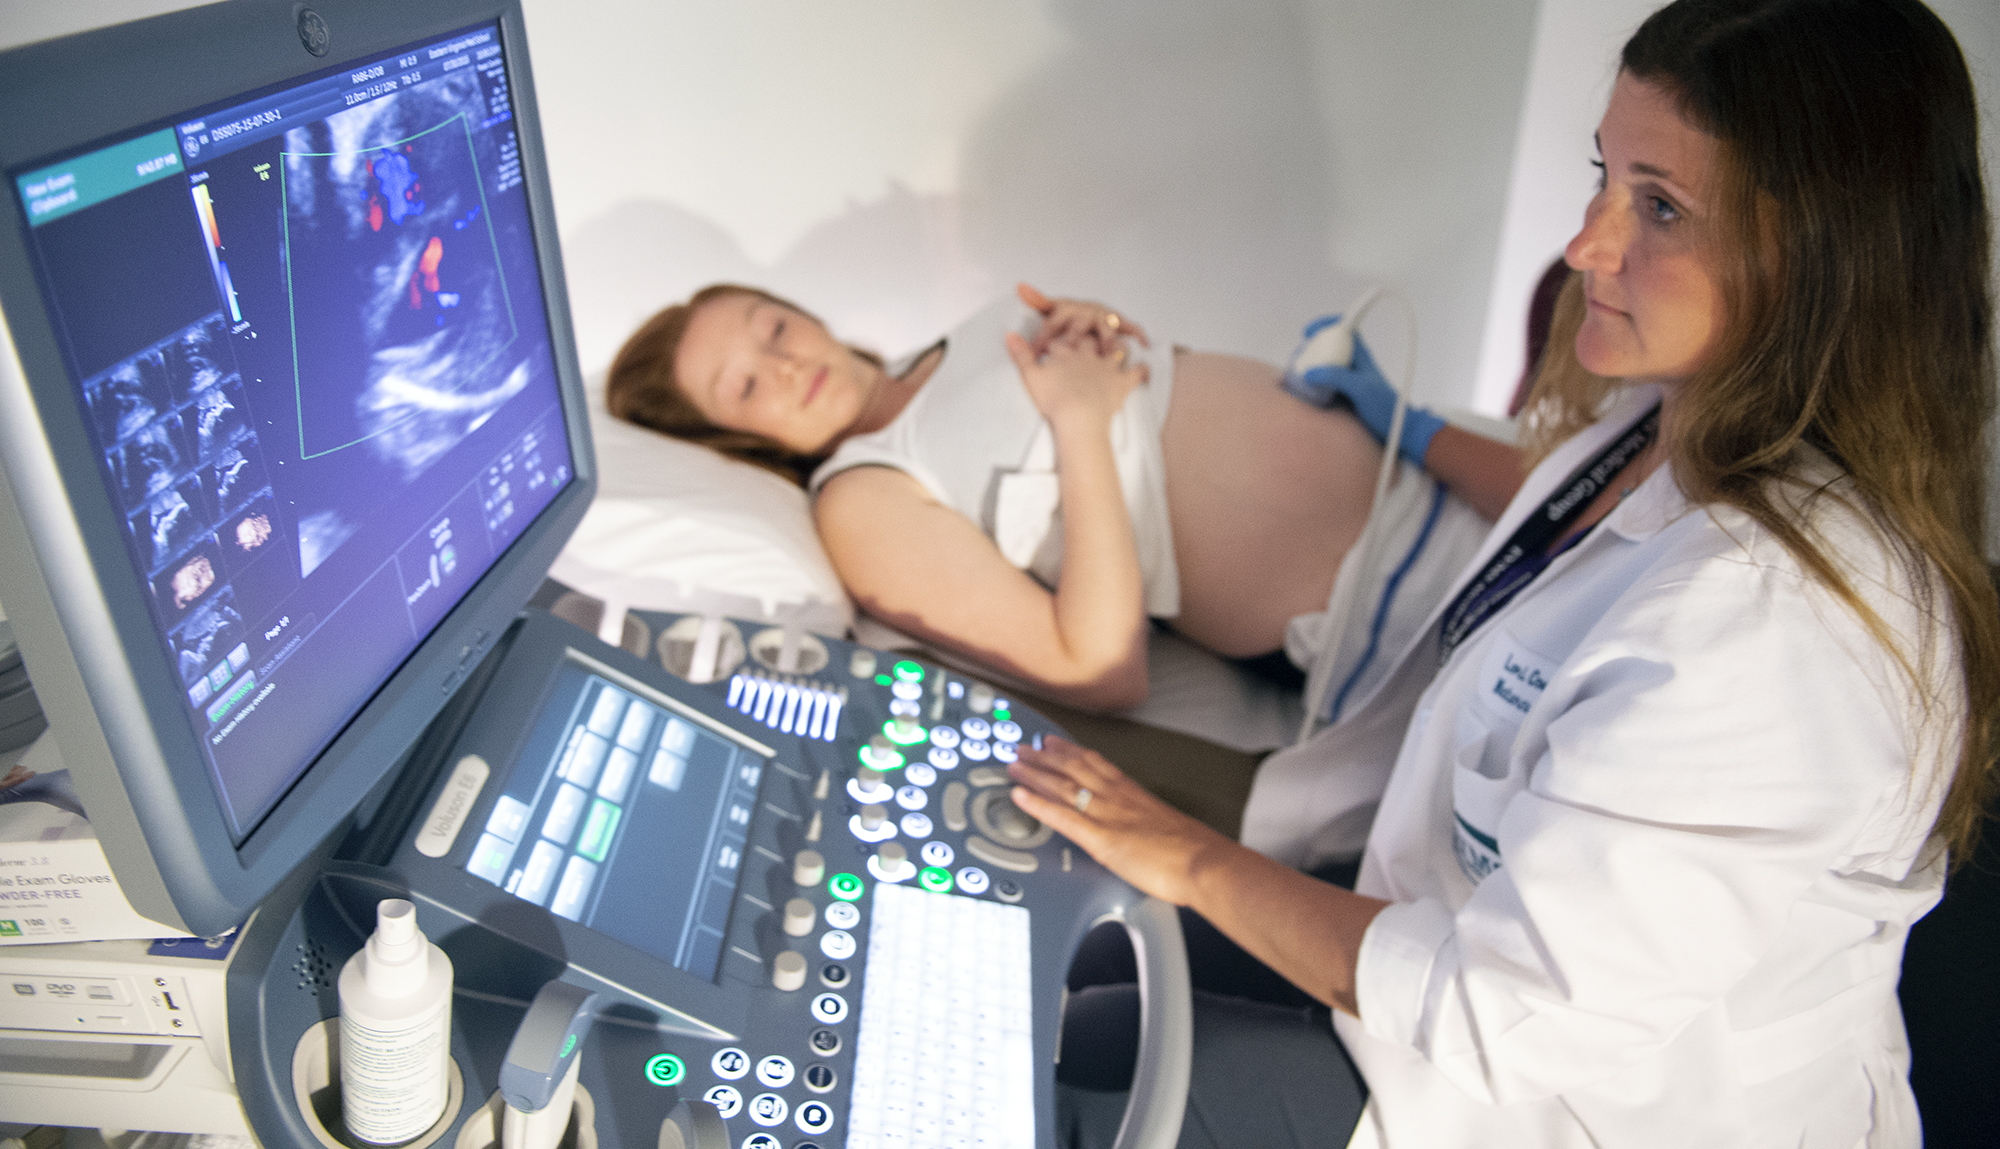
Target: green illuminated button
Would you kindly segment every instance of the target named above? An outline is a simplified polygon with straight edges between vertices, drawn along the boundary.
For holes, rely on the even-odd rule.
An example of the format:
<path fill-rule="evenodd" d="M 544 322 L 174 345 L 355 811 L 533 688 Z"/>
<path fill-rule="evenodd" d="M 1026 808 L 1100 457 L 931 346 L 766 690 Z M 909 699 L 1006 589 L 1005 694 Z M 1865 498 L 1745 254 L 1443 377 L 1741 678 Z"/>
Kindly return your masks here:
<path fill-rule="evenodd" d="M 577 853 L 594 862 L 602 862 L 610 849 L 621 814 L 620 807 L 602 799 L 595 799 L 577 846 Z"/>
<path fill-rule="evenodd" d="M 994 718 L 998 721 L 1007 721 L 1011 719 L 1011 713 L 1007 708 L 996 707 L 993 711 Z"/>
<path fill-rule="evenodd" d="M 876 674 L 875 678 L 876 684 L 886 686 L 891 684 L 891 679 L 889 675 L 885 674 Z"/>
<path fill-rule="evenodd" d="M 902 767 L 905 763 L 905 758 L 898 750 L 884 746 L 879 747 L 871 744 L 859 748 L 858 757 L 865 766 L 884 772 Z"/>
<path fill-rule="evenodd" d="M 854 901 L 863 894 L 863 881 L 855 875 L 843 872 L 835 874 L 829 881 L 829 891 L 834 897 L 844 901 Z"/>
<path fill-rule="evenodd" d="M 671 1087 L 681 1082 L 685 1076 L 685 1065 L 679 1057 L 670 1053 L 661 1053 L 650 1058 L 645 1064 L 644 1071 L 647 1080 L 654 1085 L 662 1087 Z"/>
<path fill-rule="evenodd" d="M 922 887 L 932 892 L 945 893 L 951 890 L 954 881 L 946 870 L 935 867 L 925 867 L 918 872 L 918 880 Z"/>
<path fill-rule="evenodd" d="M 903 681 L 916 682 L 922 679 L 924 672 L 920 665 L 908 660 L 897 662 L 892 669 L 895 676 Z"/>

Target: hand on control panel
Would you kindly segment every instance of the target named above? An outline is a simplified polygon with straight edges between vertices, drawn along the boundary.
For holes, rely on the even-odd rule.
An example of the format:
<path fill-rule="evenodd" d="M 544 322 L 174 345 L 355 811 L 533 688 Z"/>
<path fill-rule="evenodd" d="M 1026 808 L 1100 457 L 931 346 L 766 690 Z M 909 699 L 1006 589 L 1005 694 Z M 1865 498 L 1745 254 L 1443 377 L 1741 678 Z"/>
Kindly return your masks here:
<path fill-rule="evenodd" d="M 1007 769 L 1014 782 L 1012 806 L 1069 838 L 1107 868 L 1146 893 L 1178 906 L 1193 900 L 1192 879 L 1206 852 L 1231 847 L 1230 840 L 1147 792 L 1100 755 L 1051 735 L 1040 749 L 1022 746 L 1019 759 Z"/>

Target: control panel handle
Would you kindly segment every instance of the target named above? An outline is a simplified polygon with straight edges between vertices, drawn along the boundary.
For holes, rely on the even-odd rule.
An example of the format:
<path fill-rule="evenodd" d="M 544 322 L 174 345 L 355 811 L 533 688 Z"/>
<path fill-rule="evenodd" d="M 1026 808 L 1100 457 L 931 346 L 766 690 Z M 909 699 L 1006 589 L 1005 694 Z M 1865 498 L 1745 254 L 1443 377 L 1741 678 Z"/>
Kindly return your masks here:
<path fill-rule="evenodd" d="M 580 1045 L 592 1022 L 598 995 L 581 987 L 557 980 L 544 984 L 518 1026 L 501 1067 L 498 1087 L 506 1105 L 500 1137 L 501 1149 L 555 1149 L 567 1127 L 580 1065 Z"/>
<path fill-rule="evenodd" d="M 1177 1143 L 1184 1115 L 1192 1068 L 1192 1018 L 1191 985 L 1184 940 L 1176 907 L 1157 899 L 1146 897 L 1106 917 L 1124 924 L 1137 958 L 1141 1004 L 1140 1040 L 1127 1109 L 1114 1144 L 1115 1149 L 1169 1149 Z"/>
<path fill-rule="evenodd" d="M 682 1098 L 662 1123 L 656 1149 L 730 1149 L 727 1129 L 716 1108 L 708 1102 L 697 1099 Z"/>

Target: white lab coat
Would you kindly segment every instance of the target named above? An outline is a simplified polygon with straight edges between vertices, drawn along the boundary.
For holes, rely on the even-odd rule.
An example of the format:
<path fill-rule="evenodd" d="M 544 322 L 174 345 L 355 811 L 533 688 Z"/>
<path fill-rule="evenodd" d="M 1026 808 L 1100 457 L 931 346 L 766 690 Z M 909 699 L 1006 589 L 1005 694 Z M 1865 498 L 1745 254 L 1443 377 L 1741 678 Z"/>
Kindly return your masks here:
<path fill-rule="evenodd" d="M 1336 1029 L 1372 1090 L 1356 1147 L 1916 1146 L 1920 1140 L 1895 989 L 1907 930 L 1941 895 L 1942 859 L 1926 842 L 1956 750 L 1963 695 L 1950 631 L 1914 607 L 1881 542 L 1859 518 L 1822 499 L 1810 515 L 1861 594 L 1912 647 L 1930 637 L 1927 721 L 1907 680 L 1854 616 L 1804 576 L 1782 546 L 1738 512 L 1691 507 L 1662 467 L 1587 536 L 1464 642 L 1422 695 L 1375 818 L 1357 889 L 1394 902 L 1367 930 L 1357 965 L 1358 1018 L 1336 1013 Z M 1480 553 L 1482 563 L 1575 467 L 1637 419 L 1656 394 L 1636 388 L 1535 471 Z M 1435 627 L 1406 657 L 1436 665 Z"/>

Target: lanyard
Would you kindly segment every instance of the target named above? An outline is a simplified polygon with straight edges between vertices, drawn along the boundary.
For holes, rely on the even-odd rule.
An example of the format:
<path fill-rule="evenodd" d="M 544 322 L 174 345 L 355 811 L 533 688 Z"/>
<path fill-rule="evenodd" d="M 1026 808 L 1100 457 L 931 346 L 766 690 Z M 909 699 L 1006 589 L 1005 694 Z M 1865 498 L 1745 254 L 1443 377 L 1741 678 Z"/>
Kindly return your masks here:
<path fill-rule="evenodd" d="M 1547 553 L 1550 544 L 1564 533 L 1584 512 L 1594 497 L 1654 442 L 1658 435 L 1659 409 L 1657 405 L 1617 440 L 1577 470 L 1541 507 L 1527 518 L 1477 576 L 1454 599 L 1444 615 L 1441 631 L 1441 659 L 1448 659 L 1458 645 L 1545 569 L 1555 556 Z"/>

